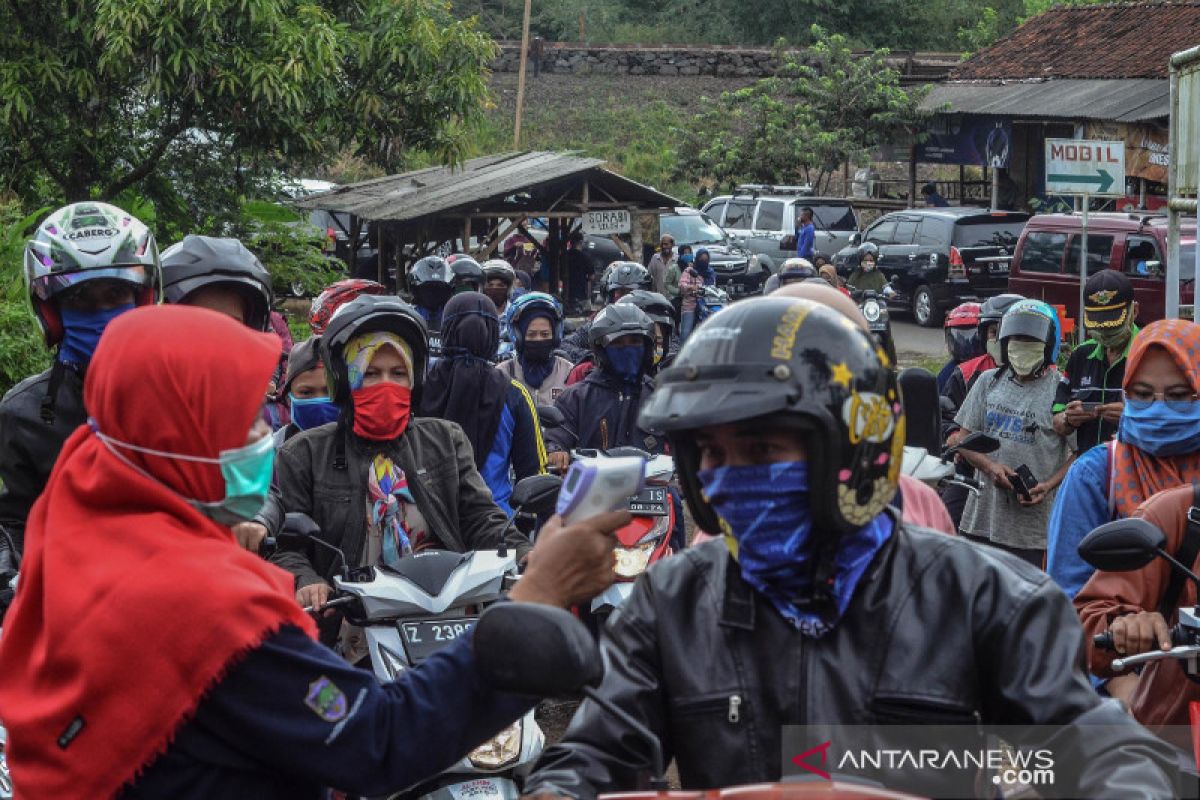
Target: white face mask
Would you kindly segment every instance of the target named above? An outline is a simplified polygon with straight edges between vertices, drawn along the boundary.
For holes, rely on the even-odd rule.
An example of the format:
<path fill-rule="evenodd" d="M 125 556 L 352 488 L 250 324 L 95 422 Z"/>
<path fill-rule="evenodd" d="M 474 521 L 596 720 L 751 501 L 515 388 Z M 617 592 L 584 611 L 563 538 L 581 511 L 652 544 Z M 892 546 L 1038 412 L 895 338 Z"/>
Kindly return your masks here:
<path fill-rule="evenodd" d="M 1009 363 L 1017 374 L 1022 377 L 1030 376 L 1043 366 L 1045 355 L 1045 345 L 1040 342 L 1031 342 L 1011 341 L 1008 346 L 1007 351 Z"/>

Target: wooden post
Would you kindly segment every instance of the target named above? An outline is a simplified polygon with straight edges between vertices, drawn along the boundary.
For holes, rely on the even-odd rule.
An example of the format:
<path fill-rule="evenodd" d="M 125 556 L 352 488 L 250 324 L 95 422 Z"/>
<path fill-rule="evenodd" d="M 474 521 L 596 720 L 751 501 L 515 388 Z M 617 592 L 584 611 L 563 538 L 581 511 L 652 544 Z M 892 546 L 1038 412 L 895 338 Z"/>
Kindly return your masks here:
<path fill-rule="evenodd" d="M 514 150 L 519 149 L 520 145 L 521 128 L 528 56 L 530 19 L 531 15 L 531 0 L 525 0 L 518 77 L 518 85 L 514 126 L 513 146 Z"/>
<path fill-rule="evenodd" d="M 917 175 L 917 148 L 915 144 L 910 147 L 910 153 L 908 181 L 908 195 L 907 208 L 915 208 L 915 202 Z"/>
<path fill-rule="evenodd" d="M 560 288 L 561 270 L 560 270 L 562 246 L 562 219 L 555 217 L 549 220 L 549 231 L 548 242 L 549 248 L 548 293 L 562 300 Z"/>

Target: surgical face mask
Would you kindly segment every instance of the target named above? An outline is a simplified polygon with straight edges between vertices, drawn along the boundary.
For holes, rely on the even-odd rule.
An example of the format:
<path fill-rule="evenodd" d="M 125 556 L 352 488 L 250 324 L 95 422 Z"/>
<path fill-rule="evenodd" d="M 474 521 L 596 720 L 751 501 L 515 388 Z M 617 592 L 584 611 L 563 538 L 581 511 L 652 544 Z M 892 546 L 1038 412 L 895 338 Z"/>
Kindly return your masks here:
<path fill-rule="evenodd" d="M 238 448 L 221 451 L 216 458 L 185 455 L 141 447 L 114 439 L 100 432 L 94 421 L 88 421 L 94 433 L 116 457 L 147 478 L 161 484 L 162 482 L 120 453 L 119 448 L 170 459 L 218 465 L 225 484 L 225 497 L 217 502 L 202 501 L 183 496 L 184 500 L 218 524 L 229 526 L 252 520 L 262 509 L 268 499 L 273 473 L 275 451 L 273 437 L 265 436 L 251 444 Z"/>
<path fill-rule="evenodd" d="M 997 339 L 989 339 L 986 344 L 986 352 L 992 359 L 994 363 L 998 365 L 1002 362 L 1002 353 L 1000 343 Z"/>
<path fill-rule="evenodd" d="M 290 414 L 292 422 L 300 431 L 309 430 L 337 420 L 339 412 L 338 408 L 329 397 L 297 398 L 289 392 Z"/>
<path fill-rule="evenodd" d="M 865 259 L 861 261 L 861 267 L 864 272 L 868 272 L 872 271 L 876 269 L 876 261 L 869 259 Z"/>
<path fill-rule="evenodd" d="M 1118 441 L 1137 447 L 1153 456 L 1165 457 L 1200 452 L 1200 401 L 1168 401 L 1136 402 L 1127 400 L 1119 424 Z"/>
<path fill-rule="evenodd" d="M 112 320 L 135 307 L 134 303 L 129 303 L 102 310 L 82 310 L 63 307 L 60 312 L 64 330 L 62 343 L 60 344 L 57 356 L 58 360 L 82 365 L 89 363 L 104 330 Z"/>
<path fill-rule="evenodd" d="M 1014 371 L 1018 376 L 1025 377 L 1032 375 L 1044 365 L 1045 351 L 1045 345 L 1041 342 L 1010 341 L 1007 348 L 1008 360 Z"/>

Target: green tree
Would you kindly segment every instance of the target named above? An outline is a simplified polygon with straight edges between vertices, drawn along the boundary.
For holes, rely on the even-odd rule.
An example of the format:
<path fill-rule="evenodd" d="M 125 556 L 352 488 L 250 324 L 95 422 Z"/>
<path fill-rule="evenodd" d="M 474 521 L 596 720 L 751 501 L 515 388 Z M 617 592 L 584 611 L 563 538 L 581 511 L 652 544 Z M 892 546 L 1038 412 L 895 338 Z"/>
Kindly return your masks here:
<path fill-rule="evenodd" d="M 493 43 L 472 21 L 455 21 L 443 0 L 181 0 L 165 3 L 136 0 L 97 0 L 87 3 L 48 0 L 40 3 L 4 3 L 0 12 L 0 166 L 8 188 L 37 203 L 113 197 L 132 189 L 194 211 L 207 199 L 230 210 L 237 194 L 249 194 L 247 182 L 271 173 L 281 164 L 311 164 L 347 149 L 386 169 L 398 167 L 416 149 L 447 162 L 462 154 L 469 124 L 486 105 L 486 66 L 495 53 Z M 47 179 L 58 197 L 30 197 L 31 187 L 45 188 Z"/>
<path fill-rule="evenodd" d="M 864 161 L 872 149 L 900 135 L 913 135 L 923 118 L 917 107 L 925 89 L 907 91 L 899 85 L 899 73 L 885 64 L 886 50 L 856 57 L 844 36 L 830 35 L 815 25 L 811 36 L 816 43 L 800 53 L 781 53 L 782 63 L 776 75 L 761 79 L 745 88 L 702 100 L 701 110 L 689 124 L 676 131 L 680 139 L 680 174 L 695 180 L 709 178 L 722 185 L 742 180 L 773 183 L 808 182 L 820 193 L 833 172 L 843 163 Z"/>

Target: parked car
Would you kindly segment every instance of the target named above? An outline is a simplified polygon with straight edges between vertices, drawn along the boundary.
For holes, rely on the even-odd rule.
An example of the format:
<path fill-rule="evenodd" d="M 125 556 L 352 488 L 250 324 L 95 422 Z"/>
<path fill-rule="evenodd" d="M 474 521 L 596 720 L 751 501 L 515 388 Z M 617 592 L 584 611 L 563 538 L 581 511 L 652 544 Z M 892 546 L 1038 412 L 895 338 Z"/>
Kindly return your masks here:
<path fill-rule="evenodd" d="M 1091 275 L 1102 269 L 1120 270 L 1130 277 L 1139 306 L 1138 320 L 1141 324 L 1165 317 L 1165 270 L 1167 247 L 1167 216 L 1125 212 L 1121 213 L 1090 213 L 1088 224 L 1087 273 Z M 1048 214 L 1031 217 L 1017 245 L 1009 278 L 1009 291 L 1067 307 L 1069 317 L 1078 314 L 1082 219 L 1080 214 Z M 1181 303 L 1192 304 L 1196 240 L 1196 220 L 1185 220 L 1181 228 Z"/>
<path fill-rule="evenodd" d="M 1019 212 L 995 211 L 974 207 L 937 207 L 892 212 L 880 218 L 863 233 L 852 235 L 850 245 L 835 255 L 833 262 L 842 277 L 849 275 L 858 264 L 858 245 L 870 241 L 879 247 L 878 267 L 888 278 L 895 278 L 892 284 L 897 293 L 888 304 L 911 309 L 915 322 L 926 327 L 940 326 L 946 312 L 964 301 L 976 301 L 1005 292 L 1008 286 L 1009 263 L 1024 225 L 1031 215 Z"/>
<path fill-rule="evenodd" d="M 736 242 L 707 215 L 694 208 L 678 207 L 673 212 L 661 214 L 659 218 L 660 235 L 669 234 L 674 238 L 677 247 L 689 244 L 694 251 L 704 248 L 710 252 L 710 262 L 717 276 L 717 284 L 735 298 L 756 293 L 770 273 L 758 257 Z M 596 274 L 600 275 L 610 262 L 627 258 L 609 238 L 588 235 L 585 241 L 585 252 L 592 261 Z"/>
<path fill-rule="evenodd" d="M 852 201 L 846 199 L 809 196 L 804 193 L 807 187 L 776 187 L 747 185 L 738 187 L 738 194 L 714 197 L 701 209 L 749 250 L 767 261 L 764 266 L 774 272 L 784 259 L 795 256 L 795 247 L 783 248 L 781 242 L 795 233 L 801 210 L 806 207 L 813 208 L 815 232 L 814 250 L 816 254 L 831 260 L 834 254 L 848 245 L 851 236 L 859 230 L 859 220 Z"/>

